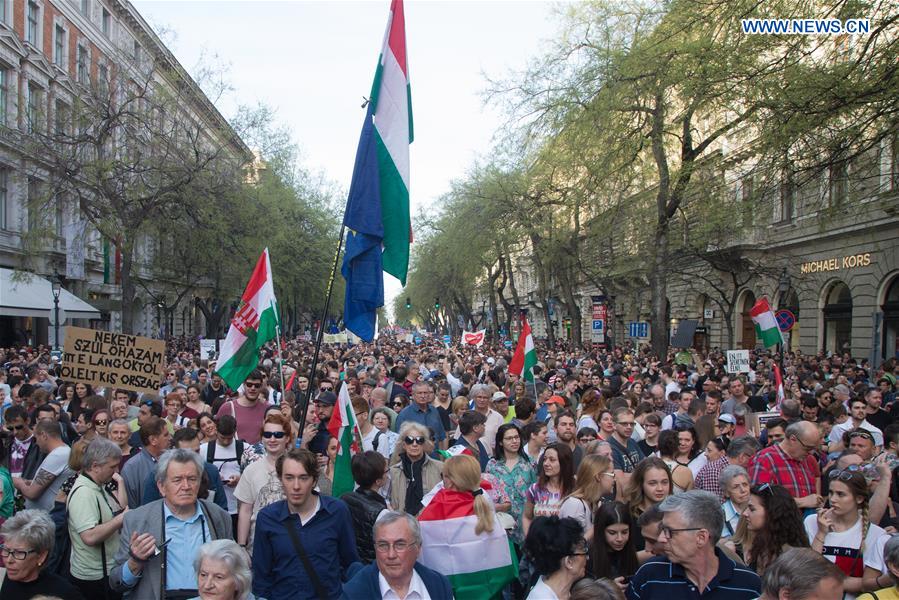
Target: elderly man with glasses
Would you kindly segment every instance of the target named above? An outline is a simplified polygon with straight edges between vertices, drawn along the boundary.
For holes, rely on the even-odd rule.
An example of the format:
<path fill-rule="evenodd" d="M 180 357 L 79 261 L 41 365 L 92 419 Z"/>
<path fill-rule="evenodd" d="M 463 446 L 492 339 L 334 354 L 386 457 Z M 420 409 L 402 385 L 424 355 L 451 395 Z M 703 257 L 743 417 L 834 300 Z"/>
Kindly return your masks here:
<path fill-rule="evenodd" d="M 415 518 L 408 514 L 392 511 L 384 511 L 374 524 L 375 562 L 361 569 L 343 586 L 341 600 L 360 598 L 452 598 L 452 590 L 448 579 L 443 575 L 417 562 L 421 549 L 421 536 L 419 524 Z"/>
<path fill-rule="evenodd" d="M 724 514 L 715 495 L 701 490 L 693 490 L 667 497 L 658 507 L 663 514 L 657 542 L 664 544 L 666 555 L 652 558 L 641 567 L 630 580 L 627 592 L 627 600 L 639 600 L 651 598 L 663 598 L 673 600 L 700 598 L 704 600 L 748 600 L 758 598 L 761 588 L 760 578 L 755 572 L 733 560 L 716 547 L 724 522 Z"/>
<path fill-rule="evenodd" d="M 798 507 L 806 510 L 809 514 L 823 505 L 823 498 L 820 494 L 820 466 L 812 453 L 821 445 L 821 433 L 815 424 L 804 421 L 799 421 L 786 427 L 784 440 L 760 451 L 753 459 L 748 469 L 752 485 L 775 484 L 785 487 L 795 500 Z"/>

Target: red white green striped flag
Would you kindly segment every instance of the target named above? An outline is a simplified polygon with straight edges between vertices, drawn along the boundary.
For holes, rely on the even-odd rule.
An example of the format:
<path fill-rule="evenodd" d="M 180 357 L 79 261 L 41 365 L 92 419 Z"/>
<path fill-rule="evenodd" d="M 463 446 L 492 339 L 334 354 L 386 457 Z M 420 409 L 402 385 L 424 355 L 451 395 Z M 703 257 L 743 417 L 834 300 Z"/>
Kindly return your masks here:
<path fill-rule="evenodd" d="M 259 351 L 265 343 L 275 338 L 278 324 L 278 314 L 268 249 L 266 247 L 259 259 L 233 318 L 225 342 L 221 348 L 217 371 L 228 386 L 232 389 L 236 389 L 243 384 L 245 378 L 258 365 Z"/>
<path fill-rule="evenodd" d="M 341 386 L 336 405 L 332 413 L 328 426 L 331 436 L 337 439 L 339 444 L 334 469 L 334 479 L 332 483 L 332 496 L 338 498 L 343 494 L 353 491 L 354 482 L 351 470 L 351 460 L 353 455 L 358 450 L 354 435 L 357 425 L 347 385 L 344 381 Z"/>
<path fill-rule="evenodd" d="M 775 363 L 773 367 L 775 377 L 776 391 L 776 404 L 779 408 L 785 398 L 785 394 L 781 370 L 780 370 L 779 366 Z"/>
<path fill-rule="evenodd" d="M 533 368 L 537 363 L 537 355 L 530 327 L 526 317 L 522 317 L 522 329 L 515 352 L 509 366 L 509 372 L 523 377 L 527 381 L 534 382 Z"/>
<path fill-rule="evenodd" d="M 455 598 L 475 600 L 497 598 L 502 589 L 518 576 L 517 561 L 510 540 L 495 514 L 493 531 L 475 534 L 477 519 L 474 510 L 474 496 L 469 492 L 441 489 L 418 516 L 422 537 L 422 552 L 419 560 L 422 564 L 443 574 L 450 580 Z"/>
<path fill-rule="evenodd" d="M 783 339 L 774 315 L 768 302 L 767 298 L 763 297 L 756 302 L 749 312 L 752 320 L 755 325 L 757 339 L 767 348 L 783 343 Z"/>

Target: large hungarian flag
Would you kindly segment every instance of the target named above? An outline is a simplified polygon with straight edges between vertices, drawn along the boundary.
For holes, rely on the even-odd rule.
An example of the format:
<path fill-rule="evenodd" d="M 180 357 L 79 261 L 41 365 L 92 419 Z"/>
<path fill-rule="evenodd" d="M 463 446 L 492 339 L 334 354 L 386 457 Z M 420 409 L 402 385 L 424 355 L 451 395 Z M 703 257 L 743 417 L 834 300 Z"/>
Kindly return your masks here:
<path fill-rule="evenodd" d="M 441 489 L 418 516 L 422 539 L 421 563 L 443 574 L 450 580 L 455 598 L 487 600 L 498 596 L 503 588 L 518 576 L 517 560 L 506 532 L 494 514 L 494 526 L 492 532 L 475 533 L 477 518 L 474 512 L 474 496 L 469 492 Z"/>
<path fill-rule="evenodd" d="M 402 0 L 392 0 L 390 15 L 359 142 L 344 220 L 348 232 L 343 263 L 341 271 L 346 281 L 344 320 L 348 329 L 364 340 L 372 341 L 375 330 L 376 309 L 384 304 L 383 271 L 392 274 L 405 286 L 408 267 L 411 236 L 409 146 L 413 139 L 411 100 L 406 53 L 405 25 Z"/>
<path fill-rule="evenodd" d="M 243 384 L 245 378 L 258 364 L 260 348 L 269 341 L 275 338 L 278 321 L 278 314 L 268 249 L 266 248 L 260 256 L 237 310 L 232 320 L 228 334 L 221 349 L 216 371 L 230 388 L 236 389 Z"/>
<path fill-rule="evenodd" d="M 354 482 L 351 470 L 351 462 L 352 456 L 357 450 L 354 434 L 357 425 L 347 385 L 345 381 L 341 386 L 337 402 L 328 424 L 328 430 L 332 437 L 338 440 L 339 445 L 334 468 L 334 479 L 332 483 L 332 496 L 338 498 L 345 493 L 353 491 Z"/>
<path fill-rule="evenodd" d="M 749 312 L 752 320 L 755 325 L 757 339 L 762 342 L 766 349 L 775 345 L 783 343 L 783 339 L 774 315 L 768 302 L 767 298 L 763 297 L 756 302 Z"/>
<path fill-rule="evenodd" d="M 530 327 L 526 317 L 522 317 L 522 329 L 515 352 L 509 366 L 509 372 L 521 376 L 523 374 L 525 381 L 534 381 L 533 367 L 537 365 L 537 356 Z"/>

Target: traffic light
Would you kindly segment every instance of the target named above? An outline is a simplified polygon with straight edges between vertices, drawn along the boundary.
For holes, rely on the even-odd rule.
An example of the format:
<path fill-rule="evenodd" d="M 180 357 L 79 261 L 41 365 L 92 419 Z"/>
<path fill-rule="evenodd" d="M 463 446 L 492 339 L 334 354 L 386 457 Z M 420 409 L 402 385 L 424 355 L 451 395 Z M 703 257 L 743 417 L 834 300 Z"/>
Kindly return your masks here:
<path fill-rule="evenodd" d="M 439 297 L 435 297 L 434 306 L 435 310 L 439 310 L 440 308 L 440 304 Z"/>
<path fill-rule="evenodd" d="M 409 298 L 408 296 L 406 300 L 406 305 L 405 305 L 407 310 L 411 309 L 412 305 L 410 296 Z"/>

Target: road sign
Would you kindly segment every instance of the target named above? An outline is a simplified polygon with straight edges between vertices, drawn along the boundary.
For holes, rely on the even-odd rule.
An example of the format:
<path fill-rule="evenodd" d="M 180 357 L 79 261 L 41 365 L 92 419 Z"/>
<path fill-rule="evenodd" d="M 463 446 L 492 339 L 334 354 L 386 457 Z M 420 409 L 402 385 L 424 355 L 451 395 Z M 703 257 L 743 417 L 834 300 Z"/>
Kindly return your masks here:
<path fill-rule="evenodd" d="M 443 336 L 443 342 L 448 345 L 450 344 L 451 340 L 451 336 L 447 334 Z"/>
<path fill-rule="evenodd" d="M 649 322 L 628 322 L 628 336 L 632 338 L 648 338 L 649 326 Z"/>
<path fill-rule="evenodd" d="M 422 339 L 419 335 L 415 335 L 414 338 L 414 343 L 417 345 L 421 344 Z"/>
<path fill-rule="evenodd" d="M 795 315 L 790 310 L 782 309 L 775 312 L 775 318 L 780 331 L 787 332 L 792 329 L 796 322 Z"/>
<path fill-rule="evenodd" d="M 513 344 L 511 340 L 506 340 L 504 341 L 504 345 L 507 349 L 511 349 Z"/>
<path fill-rule="evenodd" d="M 50 327 L 55 326 L 56 311 L 51 308 L 49 312 L 48 323 Z M 65 310 L 59 307 L 59 324 L 62 325 L 66 322 L 67 316 Z"/>
<path fill-rule="evenodd" d="M 605 338 L 606 322 L 608 315 L 608 309 L 606 305 L 598 300 L 594 296 L 592 308 L 592 316 L 591 341 L 595 343 L 605 343 Z"/>

